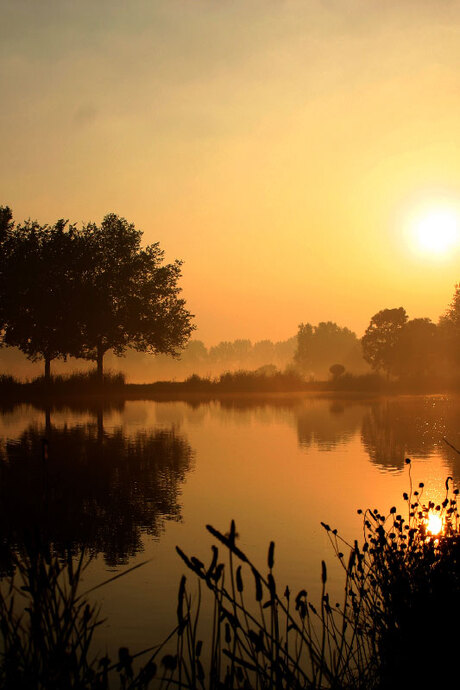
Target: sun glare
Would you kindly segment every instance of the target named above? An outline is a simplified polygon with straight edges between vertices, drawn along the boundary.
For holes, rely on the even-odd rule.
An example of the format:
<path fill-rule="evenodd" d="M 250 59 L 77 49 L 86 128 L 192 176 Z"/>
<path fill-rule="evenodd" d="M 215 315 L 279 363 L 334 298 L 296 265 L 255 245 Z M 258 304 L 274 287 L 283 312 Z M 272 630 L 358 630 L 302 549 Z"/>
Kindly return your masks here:
<path fill-rule="evenodd" d="M 430 512 L 428 516 L 427 528 L 427 532 L 434 536 L 440 534 L 443 528 L 443 520 L 439 514 Z"/>
<path fill-rule="evenodd" d="M 426 254 L 445 255 L 459 243 L 459 226 L 457 214 L 452 209 L 439 209 L 427 213 L 417 219 L 414 223 L 414 241 L 418 250 Z"/>

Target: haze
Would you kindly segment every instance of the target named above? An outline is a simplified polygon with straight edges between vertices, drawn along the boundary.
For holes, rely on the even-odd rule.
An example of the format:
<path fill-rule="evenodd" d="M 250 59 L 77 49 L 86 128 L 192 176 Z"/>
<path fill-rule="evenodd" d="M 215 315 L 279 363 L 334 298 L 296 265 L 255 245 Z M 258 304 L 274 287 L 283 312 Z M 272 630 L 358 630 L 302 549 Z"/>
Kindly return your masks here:
<path fill-rule="evenodd" d="M 0 52 L 2 165 L 0 171 L 1 202 L 12 207 L 16 219 L 98 221 L 108 212 L 119 213 L 144 231 L 146 242 L 160 241 L 168 259 L 183 258 L 183 294 L 199 328 L 195 335 L 209 344 L 238 337 L 284 339 L 291 337 L 301 321 L 333 320 L 362 334 L 372 315 L 381 308 L 404 306 L 411 317 L 428 316 L 436 321 L 449 302 L 458 277 L 458 244 L 443 253 L 418 251 L 410 239 L 411 221 L 421 215 L 459 212 L 460 3 L 451 1 L 425 1 L 303 0 L 133 0 L 129 1 L 1 0 Z"/>

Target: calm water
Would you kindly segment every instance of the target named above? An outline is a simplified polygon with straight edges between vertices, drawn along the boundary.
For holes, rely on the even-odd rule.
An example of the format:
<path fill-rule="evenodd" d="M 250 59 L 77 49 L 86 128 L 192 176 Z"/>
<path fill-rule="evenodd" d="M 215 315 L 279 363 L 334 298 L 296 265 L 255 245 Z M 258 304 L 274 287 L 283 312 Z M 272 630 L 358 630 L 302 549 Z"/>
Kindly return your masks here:
<path fill-rule="evenodd" d="M 460 448 L 459 399 L 443 396 L 356 401 L 312 398 L 227 399 L 220 402 L 128 402 L 117 408 L 47 410 L 25 405 L 3 411 L 0 420 L 0 566 L 7 572 L 11 550 L 24 538 L 24 532 L 39 523 L 57 548 L 72 547 L 76 553 L 83 547 L 95 557 L 84 577 L 87 588 L 137 563 L 148 561 L 144 566 L 98 591 L 107 622 L 100 630 L 98 642 L 103 650 L 127 644 L 133 651 L 160 641 L 174 625 L 178 581 L 184 570 L 174 548 L 177 543 L 187 553 L 208 561 L 211 541 L 204 528 L 207 522 L 224 531 L 235 517 L 241 548 L 263 565 L 269 540 L 276 540 L 276 564 L 280 586 L 288 583 L 294 591 L 304 586 L 313 596 L 319 586 L 320 559 L 326 558 L 330 567 L 332 589 L 342 582 L 320 522 L 326 521 L 348 539 L 360 536 L 361 523 L 355 509 L 368 506 L 386 509 L 398 502 L 409 481 L 403 458 L 412 457 L 414 481 L 425 481 L 430 498 L 442 496 L 446 475 L 460 479 L 460 457 L 444 443 L 443 436 Z M 42 461 L 42 438 L 49 438 L 49 458 L 44 469 Z"/>

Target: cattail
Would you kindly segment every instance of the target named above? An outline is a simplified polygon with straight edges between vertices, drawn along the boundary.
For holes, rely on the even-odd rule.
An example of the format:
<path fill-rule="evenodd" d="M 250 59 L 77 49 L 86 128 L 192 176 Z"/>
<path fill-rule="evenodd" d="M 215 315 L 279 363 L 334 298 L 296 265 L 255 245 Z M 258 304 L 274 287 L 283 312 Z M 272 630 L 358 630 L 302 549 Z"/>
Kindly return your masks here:
<path fill-rule="evenodd" d="M 183 609 L 183 605 L 185 594 L 185 587 L 186 579 L 185 575 L 183 575 L 180 582 L 178 597 L 177 617 L 180 626 L 184 623 Z"/>
<path fill-rule="evenodd" d="M 270 570 L 273 568 L 274 564 L 274 550 L 275 544 L 272 540 L 269 545 L 268 556 L 268 566 Z"/>
<path fill-rule="evenodd" d="M 274 579 L 271 573 L 269 573 L 267 577 L 270 593 L 271 598 L 274 600 L 276 596 L 276 584 Z"/>
<path fill-rule="evenodd" d="M 197 678 L 200 683 L 203 683 L 205 676 L 204 670 L 202 665 L 199 659 L 196 660 L 197 670 Z"/>
<path fill-rule="evenodd" d="M 212 545 L 213 556 L 209 567 L 207 572 L 207 576 L 210 577 L 212 574 L 216 566 L 218 557 L 218 548 L 214 545 Z"/>
<path fill-rule="evenodd" d="M 256 591 L 255 598 L 256 596 L 256 601 L 260 602 L 262 600 L 263 594 L 262 590 L 262 586 L 259 574 L 253 569 L 253 573 L 255 580 Z"/>
<path fill-rule="evenodd" d="M 230 527 L 229 540 L 231 544 L 234 544 L 235 543 L 236 535 L 236 527 L 235 522 L 232 518 Z"/>
<path fill-rule="evenodd" d="M 355 551 L 353 549 L 350 553 L 350 555 L 347 569 L 349 573 L 351 572 L 354 566 L 356 555 Z"/>
<path fill-rule="evenodd" d="M 242 569 L 240 564 L 237 569 L 236 572 L 236 578 L 237 589 L 240 594 L 243 590 L 243 582 L 241 572 Z"/>
<path fill-rule="evenodd" d="M 224 568 L 224 564 L 220 563 L 217 567 L 213 576 L 212 576 L 214 581 L 217 583 L 220 579 L 223 573 Z"/>

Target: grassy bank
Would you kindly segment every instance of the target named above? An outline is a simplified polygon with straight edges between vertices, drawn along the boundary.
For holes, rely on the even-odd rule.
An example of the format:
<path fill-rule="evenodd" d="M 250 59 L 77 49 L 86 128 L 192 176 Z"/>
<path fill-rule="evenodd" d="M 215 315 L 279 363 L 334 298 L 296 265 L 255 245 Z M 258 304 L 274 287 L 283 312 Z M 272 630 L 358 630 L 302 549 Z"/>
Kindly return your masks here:
<path fill-rule="evenodd" d="M 355 375 L 346 373 L 332 380 L 324 381 L 306 380 L 296 372 L 277 372 L 269 374 L 257 371 L 247 371 L 227 372 L 216 378 L 192 376 L 183 381 L 160 381 L 142 384 L 129 384 L 122 373 L 106 373 L 101 381 L 94 370 L 88 373 L 80 373 L 63 376 L 54 376 L 48 383 L 41 377 L 30 381 L 22 382 L 10 376 L 0 376 L 0 399 L 18 401 L 78 399 L 76 398 L 149 399 L 166 396 L 175 399 L 197 396 L 205 398 L 213 398 L 225 395 L 307 393 L 379 395 L 458 392 L 460 388 L 460 381 L 454 380 L 426 379 L 410 379 L 390 381 L 376 374 Z"/>

